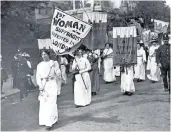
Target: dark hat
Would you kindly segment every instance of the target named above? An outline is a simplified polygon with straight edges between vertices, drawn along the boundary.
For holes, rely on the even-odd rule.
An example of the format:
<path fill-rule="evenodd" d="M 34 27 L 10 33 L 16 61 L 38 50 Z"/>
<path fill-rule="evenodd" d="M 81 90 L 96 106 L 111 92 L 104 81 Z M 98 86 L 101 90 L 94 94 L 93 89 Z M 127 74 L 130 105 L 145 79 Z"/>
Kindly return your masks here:
<path fill-rule="evenodd" d="M 89 49 L 84 45 L 82 43 L 78 49 L 85 50 Z"/>
<path fill-rule="evenodd" d="M 163 40 L 169 40 L 169 38 L 168 34 L 163 34 Z"/>

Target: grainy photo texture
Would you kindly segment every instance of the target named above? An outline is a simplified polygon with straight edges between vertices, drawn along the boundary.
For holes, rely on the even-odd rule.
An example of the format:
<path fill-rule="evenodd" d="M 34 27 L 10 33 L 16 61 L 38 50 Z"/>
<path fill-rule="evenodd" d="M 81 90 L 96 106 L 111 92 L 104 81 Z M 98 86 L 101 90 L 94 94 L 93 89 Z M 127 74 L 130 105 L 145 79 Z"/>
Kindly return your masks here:
<path fill-rule="evenodd" d="M 152 1 L 118 0 L 82 0 L 26 1 L 4 1 L 1 1 L 1 50 L 0 54 L 1 70 L 1 130 L 4 131 L 170 131 L 170 46 L 171 42 L 170 25 L 170 10 L 171 4 L 170 0 Z"/>

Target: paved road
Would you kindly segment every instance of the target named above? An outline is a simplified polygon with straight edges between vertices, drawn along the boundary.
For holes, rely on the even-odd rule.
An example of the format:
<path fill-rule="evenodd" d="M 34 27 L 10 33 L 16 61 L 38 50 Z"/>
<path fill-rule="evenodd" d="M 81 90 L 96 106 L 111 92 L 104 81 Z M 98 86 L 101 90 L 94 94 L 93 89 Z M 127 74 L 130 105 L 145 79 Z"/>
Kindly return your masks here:
<path fill-rule="evenodd" d="M 116 131 L 127 131 L 125 130 L 134 131 L 170 131 L 170 117 L 169 94 L 163 91 L 161 87 L 161 83 L 155 83 L 153 84 L 147 80 L 145 82 L 135 83 L 136 91 L 134 95 L 130 97 L 128 96 L 123 96 L 120 91 L 120 84 L 118 80 L 116 83 L 109 84 L 105 84 L 101 80 L 101 90 L 99 95 L 93 96 L 91 105 L 83 108 L 75 108 L 73 98 L 72 90 L 71 85 L 71 81 L 67 82 L 69 83 L 62 88 L 62 95 L 58 99 L 59 121 L 54 127 L 54 131 L 58 130 L 65 131 L 84 131 L 94 131 L 92 130 L 101 131 L 111 130 Z M 37 99 L 38 91 L 35 91 L 30 93 L 28 97 L 23 102 L 19 102 L 19 94 L 14 95 L 6 99 L 2 100 L 1 105 L 1 127 L 2 131 L 40 131 L 45 129 L 38 125 L 38 115 L 39 103 Z"/>

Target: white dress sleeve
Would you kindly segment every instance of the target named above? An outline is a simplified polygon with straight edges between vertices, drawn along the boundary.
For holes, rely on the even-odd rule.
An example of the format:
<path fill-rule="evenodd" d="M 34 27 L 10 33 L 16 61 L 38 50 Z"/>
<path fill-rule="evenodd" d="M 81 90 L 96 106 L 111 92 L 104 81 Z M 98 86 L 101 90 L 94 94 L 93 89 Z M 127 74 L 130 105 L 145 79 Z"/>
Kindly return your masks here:
<path fill-rule="evenodd" d="M 72 66 L 72 70 L 75 70 L 76 68 L 76 62 L 74 58 Z"/>
<path fill-rule="evenodd" d="M 145 50 L 142 50 L 143 56 L 143 61 L 146 62 L 147 61 L 146 58 L 146 54 Z"/>
<path fill-rule="evenodd" d="M 36 76 L 36 80 L 37 84 L 39 87 L 40 90 L 42 88 L 41 77 L 40 62 L 37 66 Z"/>
<path fill-rule="evenodd" d="M 59 78 L 61 77 L 61 71 L 59 67 L 59 63 L 56 61 L 55 60 L 54 65 L 55 73 L 58 79 Z"/>

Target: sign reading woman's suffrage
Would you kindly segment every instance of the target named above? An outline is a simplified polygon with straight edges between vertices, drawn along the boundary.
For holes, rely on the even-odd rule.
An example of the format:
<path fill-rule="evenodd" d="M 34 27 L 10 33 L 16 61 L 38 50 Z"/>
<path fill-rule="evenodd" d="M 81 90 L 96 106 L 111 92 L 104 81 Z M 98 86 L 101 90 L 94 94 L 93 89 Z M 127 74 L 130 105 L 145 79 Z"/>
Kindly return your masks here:
<path fill-rule="evenodd" d="M 113 57 L 114 61 L 114 65 L 123 65 L 136 64 L 137 62 L 137 43 L 136 36 L 137 38 L 136 27 L 134 26 L 130 26 L 132 27 L 113 27 L 113 49 L 114 53 Z"/>
<path fill-rule="evenodd" d="M 61 54 L 67 51 L 68 52 L 73 47 L 75 47 L 75 45 L 79 44 L 79 43 L 82 39 L 86 37 L 86 36 L 89 32 L 91 28 L 91 25 L 70 15 L 64 12 L 59 9 L 55 9 L 54 14 L 52 19 L 51 28 L 51 38 L 52 44 L 51 46 L 54 51 L 58 54 Z"/>

